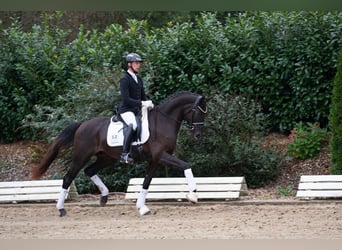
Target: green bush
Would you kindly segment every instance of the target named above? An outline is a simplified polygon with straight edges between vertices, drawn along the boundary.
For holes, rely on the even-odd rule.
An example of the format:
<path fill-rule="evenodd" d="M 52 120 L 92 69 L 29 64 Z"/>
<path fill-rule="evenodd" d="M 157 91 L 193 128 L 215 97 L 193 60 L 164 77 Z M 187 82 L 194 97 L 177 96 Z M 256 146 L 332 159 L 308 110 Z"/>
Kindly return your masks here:
<path fill-rule="evenodd" d="M 277 193 L 278 195 L 287 197 L 289 196 L 293 196 L 296 194 L 294 194 L 295 192 L 292 185 L 289 185 L 285 187 L 283 187 L 279 185 L 276 186 Z"/>
<path fill-rule="evenodd" d="M 321 129 L 317 123 L 311 124 L 313 123 L 307 123 L 299 122 L 293 130 L 291 130 L 291 137 L 293 141 L 288 145 L 287 150 L 290 155 L 300 159 L 304 159 L 311 158 L 317 155 L 320 151 L 322 146 L 322 142 L 327 139 L 327 129 Z"/>
<path fill-rule="evenodd" d="M 0 119 L 2 124 L 0 134 L 2 142 L 35 137 L 29 131 L 21 129 L 20 121 L 28 114 L 32 114 L 35 105 L 49 106 L 56 108 L 64 104 L 59 98 L 90 75 L 88 74 L 106 67 L 122 68 L 125 54 L 134 50 L 144 56 L 144 69 L 142 73 L 150 96 L 157 103 L 168 95 L 180 90 L 185 90 L 212 95 L 223 92 L 232 95 L 244 95 L 261 103 L 264 112 L 270 115 L 270 127 L 283 131 L 290 130 L 298 121 L 317 121 L 324 126 L 328 118 L 333 78 L 336 72 L 337 56 L 342 43 L 342 14 L 338 12 L 246 12 L 232 15 L 228 14 L 225 19 L 209 12 L 198 15 L 190 22 L 175 23 L 169 22 L 165 27 L 151 28 L 146 20 L 128 20 L 127 29 L 118 24 L 111 24 L 102 32 L 96 30 L 88 31 L 81 25 L 77 37 L 70 42 L 66 40 L 71 31 L 59 29 L 59 24 L 63 17 L 61 11 L 54 14 L 43 14 L 43 25 L 34 25 L 31 32 L 23 32 L 19 20 L 15 18 L 11 27 L 0 30 L 0 51 L 2 58 L 0 65 Z"/>
<path fill-rule="evenodd" d="M 1 38 L 0 51 L 2 58 L 0 65 L 0 105 L 0 119 L 2 123 L 0 134 L 1 141 L 10 141 L 24 138 L 29 139 L 33 136 L 24 130 L 20 130 L 20 122 L 26 115 L 31 113 L 34 105 L 43 105 L 47 104 L 52 105 L 57 97 L 64 94 L 65 90 L 70 87 L 73 66 L 68 60 L 68 50 L 65 49 L 65 42 L 68 32 L 58 28 L 50 15 L 44 15 L 44 24 L 41 26 L 34 25 L 31 32 L 23 32 L 19 21 L 15 18 L 11 27 L 1 31 Z M 57 20 L 62 16 L 56 15 Z"/>
<path fill-rule="evenodd" d="M 34 113 L 27 115 L 22 122 L 25 129 L 30 129 L 37 139 L 45 138 L 51 140 L 56 136 L 68 125 L 73 122 L 87 120 L 99 116 L 110 116 L 114 114 L 119 101 L 119 91 L 118 80 L 121 73 L 121 69 L 103 67 L 103 68 L 88 72 L 89 78 L 83 79 L 82 83 L 77 84 L 62 96 L 60 96 L 55 100 L 61 104 L 57 107 L 45 105 L 34 105 Z"/>
<path fill-rule="evenodd" d="M 330 110 L 329 123 L 329 127 L 331 131 L 332 136 L 330 141 L 330 145 L 331 163 L 332 163 L 331 170 L 331 174 L 342 174 L 342 123 L 341 125 L 342 117 L 342 112 L 341 114 L 342 106 L 342 49 L 340 52 L 337 73 L 334 80 L 332 99 L 332 102 Z"/>
<path fill-rule="evenodd" d="M 282 163 L 282 156 L 271 148 L 262 148 L 258 139 L 266 132 L 267 122 L 267 118 L 261 111 L 260 105 L 251 100 L 241 96 L 232 97 L 227 95 L 214 95 L 208 103 L 208 115 L 206 122 L 204 135 L 199 140 L 194 140 L 185 129 L 182 129 L 178 141 L 176 154 L 182 159 L 191 163 L 195 176 L 245 176 L 250 187 L 258 187 L 262 186 L 275 178 Z"/>
<path fill-rule="evenodd" d="M 204 13 L 195 19 L 194 23 L 182 23 L 155 31 L 159 41 L 153 42 L 153 50 L 150 54 L 152 63 L 151 70 L 153 84 L 151 90 L 156 99 L 162 99 L 167 95 L 178 90 L 187 90 L 202 93 L 219 93 L 224 92 L 231 95 L 242 94 L 259 101 L 262 105 L 264 113 L 270 114 L 270 125 L 277 130 L 288 131 L 299 121 L 318 121 L 323 125 L 327 124 L 332 83 L 336 70 L 337 55 L 342 43 L 342 14 L 338 12 L 245 12 L 236 16 L 228 15 L 224 23 L 218 21 L 214 13 Z"/>
<path fill-rule="evenodd" d="M 22 129 L 21 122 L 25 116 L 35 113 L 40 107 L 61 108 L 65 103 L 63 99 L 64 94 L 74 88 L 83 89 L 83 82 L 95 72 L 107 67 L 122 68 L 125 53 L 134 50 L 142 51 L 145 46 L 143 34 L 146 27 L 146 21 L 129 20 L 126 31 L 119 25 L 111 25 L 102 33 L 95 30 L 87 31 L 81 26 L 77 37 L 71 42 L 66 42 L 69 31 L 61 30 L 58 24 L 62 17 L 61 11 L 54 14 L 43 14 L 43 25 L 33 25 L 31 32 L 22 32 L 22 24 L 15 18 L 11 27 L 1 30 L 0 36 L 1 40 L 0 49 L 2 56 L 0 64 L 0 118 L 3 129 L 0 130 L 0 140 L 5 142 L 21 139 L 31 139 L 37 137 L 30 130 Z"/>

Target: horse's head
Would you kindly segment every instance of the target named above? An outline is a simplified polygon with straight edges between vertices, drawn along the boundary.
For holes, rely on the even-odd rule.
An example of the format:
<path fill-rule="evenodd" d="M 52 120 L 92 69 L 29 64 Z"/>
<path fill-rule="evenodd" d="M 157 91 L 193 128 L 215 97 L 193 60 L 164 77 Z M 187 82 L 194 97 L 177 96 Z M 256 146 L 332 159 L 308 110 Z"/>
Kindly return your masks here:
<path fill-rule="evenodd" d="M 192 131 L 192 135 L 196 138 L 200 137 L 203 131 L 204 126 L 204 122 L 205 116 L 207 112 L 207 107 L 205 97 L 198 95 L 190 111 L 186 113 L 185 119 L 187 123 L 187 127 Z"/>
<path fill-rule="evenodd" d="M 201 136 L 204 126 L 204 121 L 207 111 L 206 98 L 200 95 L 189 92 L 183 91 L 171 95 L 166 99 L 155 109 L 157 113 L 161 113 L 164 118 L 167 118 L 167 121 L 175 121 L 170 124 L 177 124 L 178 130 L 183 121 L 186 121 L 186 126 L 191 130 L 193 137 L 197 138 Z"/>

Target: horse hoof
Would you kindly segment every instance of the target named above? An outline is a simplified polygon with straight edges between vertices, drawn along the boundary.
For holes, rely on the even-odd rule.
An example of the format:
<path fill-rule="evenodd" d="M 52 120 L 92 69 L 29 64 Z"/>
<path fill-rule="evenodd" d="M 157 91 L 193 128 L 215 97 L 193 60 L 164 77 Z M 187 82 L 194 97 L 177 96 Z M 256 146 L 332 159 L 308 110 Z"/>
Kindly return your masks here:
<path fill-rule="evenodd" d="M 61 209 L 59 209 L 60 215 L 58 216 L 62 217 L 66 215 L 67 213 L 65 209 L 63 208 Z"/>
<path fill-rule="evenodd" d="M 191 202 L 193 203 L 197 203 L 198 202 L 198 198 L 196 193 L 194 192 L 190 192 L 190 193 L 186 195 L 187 199 Z"/>
<path fill-rule="evenodd" d="M 105 206 L 108 200 L 108 195 L 104 196 L 101 196 L 100 202 L 100 206 Z"/>
<path fill-rule="evenodd" d="M 139 213 L 141 216 L 150 214 L 151 212 L 147 206 L 144 206 L 139 209 Z"/>

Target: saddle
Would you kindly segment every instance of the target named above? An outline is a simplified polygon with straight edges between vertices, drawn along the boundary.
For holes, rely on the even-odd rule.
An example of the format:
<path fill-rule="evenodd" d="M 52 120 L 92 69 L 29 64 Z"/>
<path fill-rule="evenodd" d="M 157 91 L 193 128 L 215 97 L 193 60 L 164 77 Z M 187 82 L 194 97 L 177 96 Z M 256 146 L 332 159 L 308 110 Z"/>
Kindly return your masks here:
<path fill-rule="evenodd" d="M 110 119 L 110 123 L 107 130 L 107 142 L 108 146 L 112 147 L 116 147 L 124 145 L 123 144 L 124 137 L 123 133 L 123 129 L 126 125 L 127 126 L 119 116 L 115 115 Z M 148 110 L 146 107 L 142 107 L 141 113 L 141 117 L 140 115 L 136 116 L 137 122 L 138 127 L 135 133 L 135 137 L 132 143 L 133 146 L 138 146 L 145 143 L 148 139 L 150 135 L 149 131 L 148 122 Z"/>

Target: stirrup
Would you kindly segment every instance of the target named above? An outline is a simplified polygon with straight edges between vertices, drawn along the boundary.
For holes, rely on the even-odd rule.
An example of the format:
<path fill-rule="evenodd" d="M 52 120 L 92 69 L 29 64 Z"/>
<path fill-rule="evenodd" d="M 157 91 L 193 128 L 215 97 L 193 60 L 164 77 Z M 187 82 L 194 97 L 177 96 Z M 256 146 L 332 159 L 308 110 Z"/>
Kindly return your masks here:
<path fill-rule="evenodd" d="M 134 160 L 129 156 L 129 153 L 125 153 L 127 154 L 122 154 L 121 157 L 120 162 L 122 163 L 129 164 L 133 164 Z"/>

